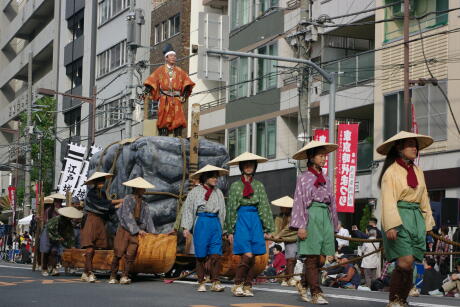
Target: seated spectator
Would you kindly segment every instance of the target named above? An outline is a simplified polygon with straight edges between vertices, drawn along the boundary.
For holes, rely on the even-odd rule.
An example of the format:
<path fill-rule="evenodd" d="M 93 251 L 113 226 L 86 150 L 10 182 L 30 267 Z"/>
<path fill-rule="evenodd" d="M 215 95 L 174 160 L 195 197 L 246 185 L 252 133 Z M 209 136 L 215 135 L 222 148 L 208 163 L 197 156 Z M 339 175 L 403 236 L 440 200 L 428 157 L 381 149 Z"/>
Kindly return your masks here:
<path fill-rule="evenodd" d="M 380 277 L 375 280 L 374 279 L 371 283 L 371 290 L 374 291 L 382 291 L 387 287 L 389 287 L 390 279 L 391 279 L 391 275 L 395 267 L 395 262 L 390 262 L 386 261 L 384 264 Z"/>
<path fill-rule="evenodd" d="M 377 234 L 376 238 L 380 239 L 382 238 L 382 234 L 380 230 L 379 230 L 377 226 L 377 222 L 378 222 L 376 218 L 373 217 L 369 219 L 368 224 L 366 227 L 367 232 L 368 231 L 371 229 L 375 229 L 377 233 Z M 361 231 L 360 231 L 356 225 L 353 225 L 352 228 L 352 237 L 354 237 L 364 239 L 368 239 L 368 234 Z"/>
<path fill-rule="evenodd" d="M 280 245 L 276 244 L 274 247 L 273 251 L 274 253 L 274 257 L 273 261 L 272 266 L 275 270 L 276 274 L 279 274 L 283 272 L 286 266 L 286 259 L 284 253 L 282 252 L 282 248 Z"/>
<path fill-rule="evenodd" d="M 442 296 L 447 295 L 450 291 L 455 291 L 457 296 L 460 294 L 460 259 L 458 259 L 456 265 L 456 269 L 445 281 L 440 288 L 429 292 L 429 295 L 436 296 Z"/>
<path fill-rule="evenodd" d="M 441 256 L 436 256 L 437 262 L 439 266 L 439 270 L 442 276 L 445 277 L 448 275 L 449 271 L 450 264 L 450 260 L 448 255 L 439 255 Z M 452 251 L 452 246 L 444 241 L 438 240 L 436 244 L 436 246 L 435 251 L 441 253 L 447 253 Z M 449 228 L 446 226 L 442 226 L 440 230 L 441 234 L 441 235 L 445 240 L 449 240 L 453 239 L 449 236 Z"/>
<path fill-rule="evenodd" d="M 282 252 L 282 248 L 280 245 L 276 244 L 269 250 L 273 252 L 273 257 L 271 262 L 266 268 L 264 272 L 265 277 L 266 276 L 270 276 L 277 275 L 283 272 L 285 268 L 286 264 L 286 261 L 284 253 Z M 276 283 L 276 280 L 271 281 Z"/>
<path fill-rule="evenodd" d="M 424 295 L 428 295 L 430 291 L 434 290 L 439 289 L 442 283 L 442 278 L 440 273 L 434 269 L 434 267 L 436 263 L 434 259 L 426 257 L 423 262 L 425 271 L 424 270 L 423 279 L 423 284 L 421 290 L 421 294 Z"/>
<path fill-rule="evenodd" d="M 362 259 L 361 267 L 364 271 L 365 279 L 365 283 L 368 288 L 372 288 L 371 287 L 372 280 L 376 279 L 377 269 L 380 263 L 379 253 L 375 253 Z M 365 242 L 361 247 L 358 254 L 360 256 L 368 254 L 375 251 L 375 250 L 379 249 L 379 243 L 375 242 L 376 243 L 369 243 Z M 374 229 L 370 229 L 367 233 L 370 239 L 375 239 L 377 235 L 377 231 Z"/>
<path fill-rule="evenodd" d="M 331 284 L 331 286 L 338 287 L 346 289 L 357 289 L 361 282 L 361 278 L 358 271 L 352 263 L 346 263 L 349 259 L 344 255 L 340 257 L 339 262 L 341 264 L 341 271 L 334 280 Z"/>

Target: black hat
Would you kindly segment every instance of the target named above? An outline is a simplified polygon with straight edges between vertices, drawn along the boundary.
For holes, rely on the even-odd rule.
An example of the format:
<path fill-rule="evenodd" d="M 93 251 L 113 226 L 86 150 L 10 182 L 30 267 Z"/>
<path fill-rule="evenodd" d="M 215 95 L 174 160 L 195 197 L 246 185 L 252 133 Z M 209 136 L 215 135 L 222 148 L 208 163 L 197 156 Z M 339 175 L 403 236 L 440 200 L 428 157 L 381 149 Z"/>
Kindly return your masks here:
<path fill-rule="evenodd" d="M 175 52 L 173 46 L 171 44 L 167 43 L 168 44 L 165 44 L 163 48 L 163 53 L 165 57 L 169 52 L 173 51 L 171 52 Z"/>

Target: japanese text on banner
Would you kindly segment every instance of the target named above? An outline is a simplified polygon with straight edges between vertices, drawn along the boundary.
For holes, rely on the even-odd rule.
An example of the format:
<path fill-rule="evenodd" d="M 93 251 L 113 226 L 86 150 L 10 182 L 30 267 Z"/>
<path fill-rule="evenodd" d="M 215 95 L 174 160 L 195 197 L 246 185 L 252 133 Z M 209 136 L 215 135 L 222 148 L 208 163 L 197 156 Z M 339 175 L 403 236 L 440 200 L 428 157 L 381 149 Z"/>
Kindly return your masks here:
<path fill-rule="evenodd" d="M 343 212 L 354 213 L 354 197 L 357 161 L 358 129 L 358 124 L 338 124 L 338 135 L 337 139 L 339 147 L 337 151 L 336 185 L 336 196 L 337 212 Z"/>

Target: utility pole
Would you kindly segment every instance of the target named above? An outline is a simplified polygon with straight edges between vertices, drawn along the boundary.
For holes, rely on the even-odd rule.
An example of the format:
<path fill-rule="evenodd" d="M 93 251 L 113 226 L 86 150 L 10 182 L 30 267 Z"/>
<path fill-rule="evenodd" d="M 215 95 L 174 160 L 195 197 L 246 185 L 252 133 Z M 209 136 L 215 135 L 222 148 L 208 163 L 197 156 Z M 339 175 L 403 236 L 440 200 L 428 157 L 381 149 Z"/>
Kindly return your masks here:
<path fill-rule="evenodd" d="M 136 97 L 136 87 L 134 83 L 134 75 L 136 55 L 137 48 L 141 45 L 141 27 L 145 22 L 142 9 L 135 9 L 135 0 L 130 0 L 130 9 L 127 18 L 127 41 L 128 61 L 127 66 L 128 78 L 127 91 L 126 95 L 128 96 L 125 112 L 125 138 L 129 138 L 132 137 L 132 113 Z"/>
<path fill-rule="evenodd" d="M 24 216 L 28 216 L 31 204 L 30 196 L 31 174 L 31 135 L 33 127 L 32 126 L 32 106 L 33 102 L 32 85 L 32 68 L 33 56 L 32 52 L 29 53 L 28 72 L 28 92 L 27 111 L 27 118 L 25 138 L 26 140 L 26 150 L 25 173 L 25 186 L 24 197 L 23 210 Z"/>
<path fill-rule="evenodd" d="M 300 149 L 311 139 L 310 118 L 309 93 L 309 67 L 302 67 L 299 75 L 300 81 L 298 81 L 299 99 L 298 122 L 298 131 L 297 148 Z M 310 0 L 301 0 L 300 5 L 301 22 L 305 22 L 309 21 L 310 9 Z M 301 59 L 302 54 L 304 39 L 303 37 L 297 37 L 297 57 Z M 306 167 L 306 161 L 298 161 L 299 168 Z M 309 56 L 309 53 L 304 55 L 308 60 Z"/>
<path fill-rule="evenodd" d="M 411 99 L 410 95 L 409 72 L 409 60 L 410 62 L 409 53 L 409 42 L 410 10 L 410 0 L 404 0 L 404 11 L 403 28 L 404 50 L 404 111 L 404 123 L 401 130 L 411 131 Z"/>

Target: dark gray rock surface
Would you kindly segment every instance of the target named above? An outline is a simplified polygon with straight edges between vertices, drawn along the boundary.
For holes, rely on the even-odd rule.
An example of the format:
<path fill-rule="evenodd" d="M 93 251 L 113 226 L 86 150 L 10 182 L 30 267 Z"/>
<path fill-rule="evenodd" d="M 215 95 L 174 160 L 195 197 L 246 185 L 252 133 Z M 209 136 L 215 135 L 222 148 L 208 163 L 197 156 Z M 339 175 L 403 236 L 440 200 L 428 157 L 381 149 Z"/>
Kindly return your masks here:
<path fill-rule="evenodd" d="M 189 144 L 188 139 L 182 139 L 185 146 L 186 165 L 185 170 L 184 165 L 181 139 L 177 138 L 157 136 L 153 137 L 142 137 L 131 143 L 122 145 L 115 144 L 96 154 L 91 158 L 88 177 L 96 171 L 113 172 L 115 176 L 108 187 L 111 195 L 115 194 L 118 199 L 131 192 L 131 188 L 123 186 L 121 183 L 140 176 L 155 185 L 155 189 L 147 191 L 167 192 L 179 195 L 184 171 L 186 172 L 186 178 L 183 189 L 184 193 L 188 192 Z M 157 231 L 165 233 L 173 228 L 176 219 L 178 200 L 173 197 L 162 195 L 145 195 L 145 199 L 149 205 L 151 214 Z M 202 138 L 199 143 L 199 169 L 208 164 L 229 169 L 226 164 L 229 160 L 229 155 L 224 145 L 206 140 Z M 227 177 L 220 177 L 218 186 L 225 194 L 227 190 Z"/>

